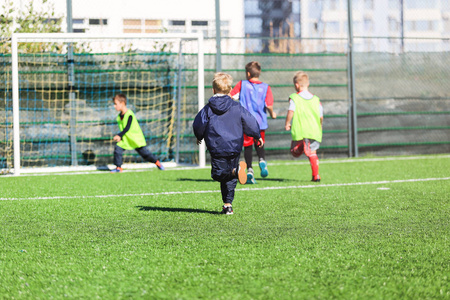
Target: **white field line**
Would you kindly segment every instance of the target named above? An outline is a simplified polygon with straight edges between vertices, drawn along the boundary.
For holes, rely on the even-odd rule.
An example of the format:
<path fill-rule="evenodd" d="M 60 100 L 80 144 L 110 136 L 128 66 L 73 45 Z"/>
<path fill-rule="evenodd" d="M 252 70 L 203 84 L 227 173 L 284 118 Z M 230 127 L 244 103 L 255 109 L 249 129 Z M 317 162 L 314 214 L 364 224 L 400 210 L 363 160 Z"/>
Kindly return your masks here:
<path fill-rule="evenodd" d="M 326 164 L 347 163 L 370 162 L 378 162 L 391 161 L 414 160 L 433 159 L 446 158 L 450 158 L 450 155 L 441 155 L 437 156 L 431 155 L 426 155 L 422 156 L 400 157 L 371 158 L 359 159 L 352 158 L 336 160 L 328 160 L 320 161 L 320 164 Z M 271 162 L 270 165 L 298 165 L 305 164 L 309 165 L 311 163 L 307 160 L 301 162 L 297 161 L 279 163 Z"/>
<path fill-rule="evenodd" d="M 109 174 L 109 172 L 104 170 L 102 171 L 95 171 L 97 167 L 91 166 L 86 166 L 82 167 L 61 167 L 35 168 L 23 169 L 21 173 L 21 177 L 28 176 L 68 175 L 99 174 Z M 324 160 L 320 160 L 320 164 L 358 163 L 361 162 L 379 162 L 390 161 L 413 160 L 433 159 L 446 158 L 450 158 L 450 155 L 426 155 L 422 156 L 400 157 L 370 158 L 365 158 L 361 159 L 349 158 Z M 162 164 L 166 167 L 166 171 L 172 171 L 196 169 L 206 169 L 210 168 L 210 165 L 205 166 L 204 168 L 200 168 L 196 165 L 177 164 L 173 162 L 167 162 Z M 124 172 L 144 172 L 157 168 L 152 164 L 129 164 L 124 166 Z M 304 161 L 295 160 L 284 162 L 269 161 L 269 166 L 298 165 L 310 165 L 309 161 L 305 159 Z M 0 178 L 9 178 L 14 177 L 11 175 L 7 175 L 3 176 L 0 176 Z M 108 168 L 112 169 L 116 166 L 108 165 Z"/>
<path fill-rule="evenodd" d="M 317 188 L 340 187 L 352 186 L 373 185 L 414 182 L 441 181 L 446 180 L 450 180 L 450 177 L 444 177 L 442 178 L 434 178 L 412 179 L 401 180 L 381 181 L 365 182 L 347 183 L 325 184 L 317 184 L 294 186 L 267 187 L 261 188 L 242 188 L 236 190 L 238 191 L 254 191 L 277 190 L 300 189 Z M 128 194 L 97 195 L 83 196 L 64 196 L 42 197 L 14 198 L 0 198 L 0 200 L 5 201 L 32 200 L 47 200 L 70 199 L 78 199 L 101 198 L 133 197 L 152 196 L 174 195 L 185 194 L 194 194 L 217 193 L 221 192 L 218 190 L 189 191 L 178 191 L 166 192 L 150 193 Z"/>

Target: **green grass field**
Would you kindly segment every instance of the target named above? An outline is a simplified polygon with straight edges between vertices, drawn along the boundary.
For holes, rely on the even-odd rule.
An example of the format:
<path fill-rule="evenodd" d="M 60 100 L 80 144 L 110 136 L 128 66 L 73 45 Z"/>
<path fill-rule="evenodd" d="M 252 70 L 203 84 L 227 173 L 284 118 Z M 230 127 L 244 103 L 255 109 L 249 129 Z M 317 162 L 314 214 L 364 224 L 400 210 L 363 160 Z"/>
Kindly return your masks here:
<path fill-rule="evenodd" d="M 258 185 L 237 187 L 233 216 L 217 214 L 221 209 L 220 185 L 210 179 L 210 169 L 194 169 L 131 171 L 120 174 L 101 173 L 78 175 L 59 175 L 8 177 L 0 177 L 0 299 L 94 298 L 111 299 L 331 299 L 450 299 L 450 155 L 346 160 L 321 160 L 322 183 L 312 183 L 309 164 L 304 161 L 269 161 L 270 175 L 265 181 L 257 177 Z"/>

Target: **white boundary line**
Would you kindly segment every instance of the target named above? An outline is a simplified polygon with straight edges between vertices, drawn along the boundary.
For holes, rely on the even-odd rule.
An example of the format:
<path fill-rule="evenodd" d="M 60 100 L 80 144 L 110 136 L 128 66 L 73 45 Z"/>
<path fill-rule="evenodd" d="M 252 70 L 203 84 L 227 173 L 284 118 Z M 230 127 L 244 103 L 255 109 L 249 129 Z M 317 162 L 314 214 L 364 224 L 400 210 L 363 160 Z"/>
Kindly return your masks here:
<path fill-rule="evenodd" d="M 364 159 L 355 158 L 339 159 L 341 160 L 333 159 L 321 161 L 320 160 L 320 164 L 329 164 L 344 163 L 367 162 L 381 162 L 386 161 L 409 160 L 420 160 L 427 159 L 446 158 L 450 158 L 450 155 L 425 155 L 423 156 L 400 157 L 395 157 L 373 158 L 362 158 Z M 307 160 L 300 162 L 301 161 L 296 161 L 280 163 L 270 163 L 270 165 L 289 165 L 293 164 L 296 165 L 309 164 L 311 163 Z"/>
<path fill-rule="evenodd" d="M 21 176 L 37 176 L 60 175 L 71 175 L 94 174 L 107 174 L 110 172 L 98 170 L 96 166 L 84 166 L 72 167 L 67 167 L 27 168 L 21 169 Z M 403 160 L 417 160 L 443 158 L 450 158 L 450 155 L 426 155 L 422 156 L 400 157 L 365 158 L 361 159 L 349 158 L 335 159 L 321 160 L 319 164 L 357 163 L 360 162 L 377 162 Z M 199 167 L 198 165 L 178 164 L 170 162 L 163 163 L 167 170 L 205 169 L 211 168 L 209 164 L 204 167 Z M 155 165 L 143 163 L 141 164 L 126 164 L 123 166 L 126 172 L 130 171 L 135 172 L 144 172 L 155 168 Z M 270 161 L 270 166 L 297 165 L 310 165 L 309 161 L 305 159 L 304 161 L 295 160 L 282 162 Z M 10 177 L 13 175 L 0 176 L 0 179 Z M 113 164 L 105 166 L 111 169 L 115 167 Z"/>
<path fill-rule="evenodd" d="M 237 191 L 253 191 L 276 190 L 298 189 L 315 188 L 340 187 L 349 186 L 375 185 L 384 184 L 416 182 L 438 181 L 445 180 L 450 180 L 450 177 L 444 177 L 442 178 L 434 178 L 414 179 L 383 181 L 364 182 L 348 183 L 326 184 L 318 184 L 295 186 L 268 187 L 260 188 L 245 188 L 237 189 Z M 176 195 L 183 194 L 196 194 L 215 193 L 219 193 L 219 190 L 204 190 L 202 191 L 179 191 L 167 192 L 151 193 L 129 194 L 123 194 L 119 195 L 115 194 L 107 195 L 78 196 L 64 196 L 42 197 L 14 198 L 0 198 L 1 201 L 9 201 L 32 200 L 48 200 L 71 199 L 79 199 L 102 198 L 134 197 L 151 196 Z"/>

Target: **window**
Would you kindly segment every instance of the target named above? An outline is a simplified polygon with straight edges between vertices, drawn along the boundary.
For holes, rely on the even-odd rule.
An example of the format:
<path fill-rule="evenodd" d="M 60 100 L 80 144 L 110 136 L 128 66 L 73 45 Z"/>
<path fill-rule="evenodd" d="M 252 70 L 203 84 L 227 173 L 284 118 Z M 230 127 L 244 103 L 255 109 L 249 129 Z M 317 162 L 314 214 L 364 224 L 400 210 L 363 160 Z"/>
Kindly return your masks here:
<path fill-rule="evenodd" d="M 392 18 L 389 18 L 389 30 L 392 31 L 399 31 L 399 23 L 396 19 Z"/>
<path fill-rule="evenodd" d="M 123 30 L 124 33 L 142 33 L 142 30 L 141 29 L 125 28 Z"/>
<path fill-rule="evenodd" d="M 192 26 L 208 26 L 208 21 L 193 21 L 191 22 Z"/>
<path fill-rule="evenodd" d="M 170 25 L 175 26 L 185 26 L 186 22 L 187 21 L 181 20 L 171 20 L 170 23 Z"/>
<path fill-rule="evenodd" d="M 230 21 L 226 20 L 221 20 L 220 31 L 221 29 L 221 36 L 224 37 L 229 37 L 230 33 L 229 31 L 229 27 Z M 216 29 L 216 25 L 215 21 L 209 21 L 208 32 L 208 36 L 215 36 Z"/>
<path fill-rule="evenodd" d="M 73 28 L 73 32 L 76 33 L 85 33 L 86 31 L 86 29 L 75 28 L 74 30 Z"/>
<path fill-rule="evenodd" d="M 162 26 L 162 22 L 161 20 L 147 19 L 145 21 L 145 33 L 157 33 L 161 32 Z"/>
<path fill-rule="evenodd" d="M 126 33 L 142 33 L 142 21 L 139 19 L 124 19 L 123 22 L 123 32 Z"/>
<path fill-rule="evenodd" d="M 260 11 L 258 0 L 247 0 L 249 1 L 244 1 L 244 10 L 247 16 L 248 15 L 252 15 L 259 14 L 261 13 L 261 9 Z"/>
<path fill-rule="evenodd" d="M 73 19 L 72 22 L 72 24 L 84 24 L 84 19 Z"/>
<path fill-rule="evenodd" d="M 428 20 L 418 20 L 416 21 L 408 21 L 404 24 L 407 26 L 405 26 L 407 31 L 431 31 L 438 30 L 439 25 L 438 21 Z"/>
<path fill-rule="evenodd" d="M 107 19 L 89 19 L 89 25 L 107 25 Z"/>
<path fill-rule="evenodd" d="M 443 22 L 444 32 L 448 32 L 446 33 L 450 32 L 450 19 L 448 18 L 444 19 Z"/>
<path fill-rule="evenodd" d="M 141 26 L 141 20 L 139 19 L 124 19 L 123 21 L 123 25 L 126 26 Z"/>
<path fill-rule="evenodd" d="M 262 31 L 262 19 L 260 18 L 245 18 L 245 32 L 250 34 L 255 33 L 261 33 Z"/>
<path fill-rule="evenodd" d="M 364 31 L 369 32 L 367 31 L 372 31 L 373 29 L 373 20 L 371 19 L 366 18 L 365 20 L 364 18 Z"/>
<path fill-rule="evenodd" d="M 295 14 L 299 15 L 301 11 L 300 2 L 298 1 L 293 1 L 292 4 L 292 13 Z"/>
<path fill-rule="evenodd" d="M 421 0 L 409 0 L 404 2 L 407 8 L 414 9 L 434 9 L 438 8 L 438 0 L 425 0 L 427 1 Z"/>

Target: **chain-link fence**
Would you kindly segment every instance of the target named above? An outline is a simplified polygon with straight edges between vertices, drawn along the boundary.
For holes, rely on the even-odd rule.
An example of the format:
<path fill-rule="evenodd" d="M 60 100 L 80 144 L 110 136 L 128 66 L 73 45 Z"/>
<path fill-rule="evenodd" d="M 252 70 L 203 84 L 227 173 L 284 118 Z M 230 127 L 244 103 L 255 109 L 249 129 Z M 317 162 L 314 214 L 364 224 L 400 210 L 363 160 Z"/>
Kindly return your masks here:
<path fill-rule="evenodd" d="M 245 37 L 239 40 L 246 55 L 240 67 L 242 71 L 237 74 L 236 80 L 245 78 L 243 67 L 246 62 L 257 60 L 262 64 L 263 70 L 261 78 L 272 86 L 275 98 L 275 109 L 281 116 L 286 114 L 288 94 L 293 91 L 292 76 L 295 70 L 307 70 L 312 82 L 310 90 L 321 98 L 325 113 L 324 138 L 320 152 L 335 155 L 350 153 L 351 133 L 355 129 L 357 149 L 361 155 L 379 154 L 445 153 L 450 151 L 450 91 L 446 83 L 450 70 L 448 66 L 450 53 L 450 0 L 421 1 L 417 0 L 293 0 L 289 1 L 265 0 L 244 0 Z M 273 149 L 277 158 L 288 150 L 289 138 L 283 130 L 283 117 L 279 120 L 269 121 L 267 149 Z M 348 113 L 351 108 L 351 85 L 355 88 L 356 119 L 353 123 Z M 224 37 L 221 49 L 227 49 L 231 39 L 236 43 L 237 39 Z M 349 29 L 353 29 L 353 43 L 349 49 Z M 230 53 L 221 53 L 226 66 Z M 229 66 L 223 70 L 231 71 L 239 66 Z M 354 73 L 354 82 L 349 74 L 351 69 Z M 349 14 L 349 4 L 353 8 Z"/>

